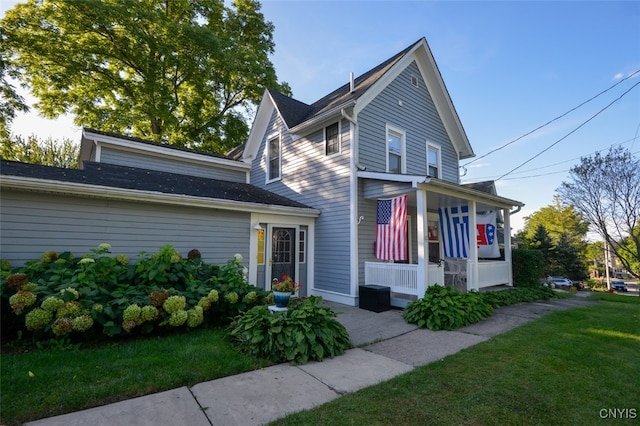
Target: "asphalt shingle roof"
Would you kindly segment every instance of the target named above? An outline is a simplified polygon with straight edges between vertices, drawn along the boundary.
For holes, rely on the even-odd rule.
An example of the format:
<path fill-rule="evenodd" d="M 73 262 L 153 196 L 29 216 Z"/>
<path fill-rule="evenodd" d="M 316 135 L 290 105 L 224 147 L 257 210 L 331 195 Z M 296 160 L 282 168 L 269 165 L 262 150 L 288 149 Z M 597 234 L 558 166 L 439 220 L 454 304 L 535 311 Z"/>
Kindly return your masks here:
<path fill-rule="evenodd" d="M 288 127 L 292 128 L 321 114 L 336 106 L 344 103 L 351 99 L 356 100 L 362 95 L 381 77 L 396 63 L 420 41 L 418 41 L 375 67 L 354 79 L 354 91 L 350 92 L 350 82 L 347 83 L 316 101 L 310 105 L 287 96 L 273 89 L 268 89 L 279 111 Z"/>
<path fill-rule="evenodd" d="M 144 169 L 110 164 L 84 161 L 84 169 L 71 169 L 31 164 L 2 160 L 0 164 L 0 175 L 26 177 L 119 188 L 198 197 L 223 200 L 301 208 L 311 208 L 305 205 L 249 184 Z"/>

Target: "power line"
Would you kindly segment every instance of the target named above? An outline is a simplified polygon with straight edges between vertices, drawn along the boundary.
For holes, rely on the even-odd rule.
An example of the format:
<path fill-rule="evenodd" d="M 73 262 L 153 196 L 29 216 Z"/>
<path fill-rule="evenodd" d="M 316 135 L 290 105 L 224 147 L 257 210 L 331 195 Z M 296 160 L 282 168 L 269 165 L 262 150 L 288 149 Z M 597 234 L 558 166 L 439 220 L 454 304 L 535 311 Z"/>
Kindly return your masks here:
<path fill-rule="evenodd" d="M 460 167 L 464 169 L 468 165 L 504 148 L 518 141 L 543 128 L 560 119 L 607 92 L 611 90 L 626 80 L 631 78 L 640 72 L 640 69 L 619 80 L 613 85 L 564 113 L 560 115 L 517 138 L 497 148 L 496 148 L 481 156 L 477 157 L 461 166 Z"/>
<path fill-rule="evenodd" d="M 615 146 L 619 146 L 630 142 L 634 142 L 638 137 L 636 134 L 634 137 L 621 142 L 616 143 L 612 143 L 608 148 L 594 151 L 590 153 L 579 156 L 574 158 L 553 163 L 539 167 L 522 170 L 513 174 L 518 174 L 527 173 L 556 166 L 562 164 L 570 162 L 605 151 Z M 471 182 L 479 182 L 487 180 L 491 180 L 500 175 L 491 175 L 491 176 L 476 178 Z M 562 171 L 554 172 L 550 172 L 546 174 L 541 174 L 530 177 L 544 176 L 548 174 L 555 174 L 568 171 L 568 169 Z M 520 177 L 513 177 L 503 180 L 514 180 Z M 629 149 L 630 151 L 633 147 L 633 144 Z"/>
<path fill-rule="evenodd" d="M 558 140 L 540 152 L 524 162 L 510 171 L 504 174 L 495 180 L 499 180 L 528 163 L 553 147 L 581 128 L 593 119 L 610 107 L 622 98 L 632 90 L 640 84 L 640 82 L 638 82 L 623 93 L 617 98 L 589 118 L 574 129 Z"/>

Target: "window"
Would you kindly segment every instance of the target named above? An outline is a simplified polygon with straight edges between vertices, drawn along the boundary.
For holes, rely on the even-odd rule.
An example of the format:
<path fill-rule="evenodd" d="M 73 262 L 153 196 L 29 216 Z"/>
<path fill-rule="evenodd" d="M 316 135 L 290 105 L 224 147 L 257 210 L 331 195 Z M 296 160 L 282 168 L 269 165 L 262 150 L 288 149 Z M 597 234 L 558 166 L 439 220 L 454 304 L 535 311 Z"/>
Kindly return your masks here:
<path fill-rule="evenodd" d="M 441 168 L 440 149 L 438 146 L 428 143 L 427 144 L 427 175 L 430 177 L 441 178 Z"/>
<path fill-rule="evenodd" d="M 419 81 L 417 76 L 413 75 L 411 75 L 411 84 L 416 87 L 420 86 L 419 85 Z"/>
<path fill-rule="evenodd" d="M 392 173 L 403 173 L 404 169 L 404 142 L 405 136 L 403 132 L 387 126 L 387 150 L 388 154 L 387 159 L 387 172 Z"/>
<path fill-rule="evenodd" d="M 336 154 L 340 152 L 340 144 L 339 123 L 335 123 L 325 128 L 325 151 L 326 155 Z"/>
<path fill-rule="evenodd" d="M 305 263 L 306 261 L 306 254 L 305 250 L 306 238 L 306 230 L 300 230 L 299 233 L 299 242 L 298 240 L 299 248 L 299 263 Z"/>
<path fill-rule="evenodd" d="M 281 175 L 281 150 L 280 137 L 276 136 L 268 140 L 267 163 L 267 171 L 268 181 L 280 179 Z"/>

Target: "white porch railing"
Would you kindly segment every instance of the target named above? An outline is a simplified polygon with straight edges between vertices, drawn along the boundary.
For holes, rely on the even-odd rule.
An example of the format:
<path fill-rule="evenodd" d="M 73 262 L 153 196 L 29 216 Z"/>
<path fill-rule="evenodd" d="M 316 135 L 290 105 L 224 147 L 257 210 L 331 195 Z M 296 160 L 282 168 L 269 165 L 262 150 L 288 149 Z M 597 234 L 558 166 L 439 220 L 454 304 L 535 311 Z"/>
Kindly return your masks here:
<path fill-rule="evenodd" d="M 376 262 L 365 262 L 365 285 L 378 285 L 390 287 L 392 292 L 418 296 L 423 297 L 417 293 L 418 264 L 400 264 Z M 510 280 L 509 273 L 509 264 L 504 261 L 482 261 L 477 263 L 477 276 L 468 270 L 473 269 L 471 264 L 466 262 L 463 267 L 467 272 L 459 271 L 468 289 L 479 289 L 492 286 L 508 284 Z M 444 276 L 444 268 L 429 264 L 428 268 L 427 285 L 437 284 L 444 285 L 446 280 Z M 476 280 L 477 286 L 472 282 Z"/>
<path fill-rule="evenodd" d="M 378 285 L 390 287 L 392 292 L 413 295 L 417 295 L 417 288 L 418 264 L 402 264 L 371 262 L 365 262 L 365 284 L 370 285 Z"/>

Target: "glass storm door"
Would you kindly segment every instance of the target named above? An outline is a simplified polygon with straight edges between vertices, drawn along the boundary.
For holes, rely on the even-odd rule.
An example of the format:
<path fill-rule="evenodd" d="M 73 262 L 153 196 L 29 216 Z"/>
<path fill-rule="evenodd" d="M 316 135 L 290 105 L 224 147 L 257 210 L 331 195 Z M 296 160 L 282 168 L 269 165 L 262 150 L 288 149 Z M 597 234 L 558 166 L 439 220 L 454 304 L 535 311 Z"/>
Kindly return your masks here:
<path fill-rule="evenodd" d="M 295 238 L 296 232 L 295 228 L 273 228 L 272 247 L 271 270 L 271 283 L 275 279 L 281 280 L 284 274 L 295 280 Z"/>

